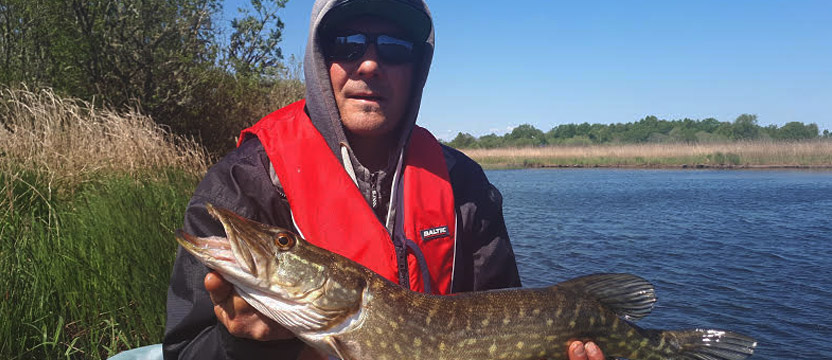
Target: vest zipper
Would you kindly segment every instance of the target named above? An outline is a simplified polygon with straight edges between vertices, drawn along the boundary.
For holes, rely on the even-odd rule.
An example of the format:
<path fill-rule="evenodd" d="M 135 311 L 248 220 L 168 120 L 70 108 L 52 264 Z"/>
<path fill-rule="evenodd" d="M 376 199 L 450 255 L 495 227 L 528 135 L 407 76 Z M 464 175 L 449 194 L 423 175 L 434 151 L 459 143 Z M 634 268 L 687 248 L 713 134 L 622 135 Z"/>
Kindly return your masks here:
<path fill-rule="evenodd" d="M 371 175 L 370 183 L 371 197 L 371 205 L 373 209 L 377 209 L 378 205 L 378 192 L 377 188 L 378 188 L 377 180 L 378 176 L 376 172 Z"/>

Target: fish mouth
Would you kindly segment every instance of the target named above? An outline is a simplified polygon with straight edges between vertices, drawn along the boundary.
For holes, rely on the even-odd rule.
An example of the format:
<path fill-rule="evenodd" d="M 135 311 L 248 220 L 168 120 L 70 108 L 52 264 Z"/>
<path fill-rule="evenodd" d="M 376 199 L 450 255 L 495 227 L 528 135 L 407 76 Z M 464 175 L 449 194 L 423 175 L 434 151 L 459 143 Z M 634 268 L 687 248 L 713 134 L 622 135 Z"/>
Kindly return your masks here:
<path fill-rule="evenodd" d="M 221 222 L 227 237 L 214 236 L 208 237 L 200 237 L 189 234 L 181 230 L 176 230 L 176 239 L 181 246 L 192 254 L 202 259 L 209 267 L 227 274 L 243 279 L 253 276 L 261 280 L 267 279 L 274 253 L 269 244 L 271 234 L 284 230 L 268 226 L 244 218 L 228 210 L 206 203 L 206 209 L 211 216 Z"/>
<path fill-rule="evenodd" d="M 181 246 L 193 254 L 198 256 L 204 259 L 208 259 L 220 262 L 226 262 L 236 264 L 230 244 L 227 238 L 213 236 L 211 237 L 199 237 L 186 233 L 181 229 L 176 229 L 176 240 Z"/>

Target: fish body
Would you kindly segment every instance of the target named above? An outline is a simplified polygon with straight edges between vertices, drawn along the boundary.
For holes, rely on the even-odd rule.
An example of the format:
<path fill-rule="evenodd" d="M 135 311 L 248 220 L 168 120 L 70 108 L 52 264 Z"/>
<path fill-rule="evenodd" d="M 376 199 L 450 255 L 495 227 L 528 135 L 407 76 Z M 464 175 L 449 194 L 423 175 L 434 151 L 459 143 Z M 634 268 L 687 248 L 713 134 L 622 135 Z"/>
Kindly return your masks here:
<path fill-rule="evenodd" d="M 698 329 L 677 331 L 642 329 L 633 322 L 649 314 L 656 299 L 652 285 L 642 278 L 628 274 L 597 274 L 581 277 L 544 288 L 494 290 L 443 296 L 413 292 L 389 281 L 351 260 L 313 245 L 287 230 L 255 222 L 209 204 L 207 208 L 212 215 L 223 223 L 227 237 L 198 238 L 178 231 L 177 239 L 183 247 L 234 284 L 238 291 L 252 306 L 293 332 L 301 339 L 321 352 L 347 360 L 360 359 L 566 359 L 568 343 L 575 340 L 595 341 L 607 356 L 631 359 L 699 359 L 704 360 L 743 359 L 753 354 L 756 343 L 752 338 L 728 331 Z"/>

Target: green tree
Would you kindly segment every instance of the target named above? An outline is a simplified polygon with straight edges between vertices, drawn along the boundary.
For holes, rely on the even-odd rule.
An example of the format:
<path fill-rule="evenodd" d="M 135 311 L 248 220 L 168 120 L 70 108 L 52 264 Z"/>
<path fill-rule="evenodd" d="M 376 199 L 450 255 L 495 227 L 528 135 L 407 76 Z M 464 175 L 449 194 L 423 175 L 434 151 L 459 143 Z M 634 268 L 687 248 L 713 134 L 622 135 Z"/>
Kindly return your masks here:
<path fill-rule="evenodd" d="M 479 145 L 483 148 L 487 148 L 487 149 L 500 147 L 507 146 L 504 141 L 502 137 L 496 135 L 496 134 L 492 133 L 481 137 L 478 140 Z"/>
<path fill-rule="evenodd" d="M 754 140 L 760 137 L 761 130 L 757 123 L 757 115 L 749 114 L 743 114 L 738 116 L 734 122 L 731 129 L 731 138 L 734 140 Z"/>
<path fill-rule="evenodd" d="M 0 56 L 8 60 L 10 56 L 25 55 L 18 61 L 3 61 L 2 80 L 54 87 L 58 92 L 86 99 L 102 99 L 115 106 L 121 106 L 134 100 L 146 107 L 151 108 L 163 103 L 182 101 L 199 80 L 197 69 L 213 64 L 215 50 L 212 44 L 215 34 L 211 18 L 219 9 L 219 0 L 161 0 L 127 1 L 102 0 L 34 1 L 9 0 L 0 10 L 3 21 L 4 42 Z"/>
<path fill-rule="evenodd" d="M 134 1 L 112 0 L 0 0 L 0 83 L 13 86 L 23 83 L 30 87 L 51 87 L 59 94 L 107 104 L 115 107 L 136 106 L 176 132 L 198 138 L 215 153 L 222 153 L 234 144 L 234 137 L 240 129 L 263 116 L 278 106 L 302 97 L 303 84 L 283 64 L 279 43 L 283 26 L 276 13 L 288 0 L 251 0 L 253 11 L 234 20 L 228 46 L 219 46 L 221 34 L 213 22 L 221 8 L 222 0 L 150 0 Z M 273 93 L 275 88 L 283 89 L 277 94 Z"/>
<path fill-rule="evenodd" d="M 509 133 L 504 136 L 505 142 L 510 146 L 516 146 L 520 147 L 529 146 L 538 146 L 546 144 L 545 134 L 540 130 L 529 124 L 523 124 L 513 129 L 510 133 Z"/>
<path fill-rule="evenodd" d="M 283 8 L 288 0 L 278 0 L 268 1 L 264 4 L 263 0 L 250 0 L 255 14 L 250 13 L 248 9 L 237 9 L 245 16 L 232 20 L 233 32 L 230 37 L 230 43 L 222 61 L 229 71 L 240 75 L 275 76 L 279 75 L 284 68 L 281 61 L 283 58 L 281 49 L 278 45 L 282 38 L 283 23 L 278 16 L 278 11 Z"/>
<path fill-rule="evenodd" d="M 459 132 L 457 136 L 450 142 L 447 144 L 450 146 L 458 149 L 469 148 L 473 148 L 477 147 L 477 139 L 473 135 L 466 133 Z"/>
<path fill-rule="evenodd" d="M 571 138 L 575 136 L 577 131 L 577 125 L 573 124 L 562 124 L 554 127 L 545 134 L 545 137 L 548 144 L 554 144 L 561 143 L 565 140 Z"/>
<path fill-rule="evenodd" d="M 819 136 L 818 126 L 814 123 L 806 125 L 800 122 L 789 122 L 777 130 L 773 138 L 780 140 L 799 140 L 814 139 Z"/>

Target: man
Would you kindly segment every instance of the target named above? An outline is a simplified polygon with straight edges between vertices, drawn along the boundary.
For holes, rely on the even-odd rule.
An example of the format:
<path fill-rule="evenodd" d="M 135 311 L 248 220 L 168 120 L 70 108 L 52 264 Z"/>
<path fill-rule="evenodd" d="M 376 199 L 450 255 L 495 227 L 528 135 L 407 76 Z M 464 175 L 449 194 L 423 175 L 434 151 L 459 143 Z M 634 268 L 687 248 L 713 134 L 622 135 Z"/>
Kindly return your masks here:
<path fill-rule="evenodd" d="M 414 290 L 439 294 L 520 286 L 520 281 L 502 214 L 500 193 L 486 178 L 479 165 L 455 150 L 440 145 L 428 132 L 415 126 L 423 88 L 433 54 L 433 27 L 427 6 L 419 0 L 318 0 L 313 8 L 305 62 L 306 100 L 282 108 L 243 132 L 239 147 L 211 169 L 198 187 L 185 214 L 185 231 L 198 236 L 224 235 L 221 225 L 207 214 L 204 204 L 209 202 L 258 221 L 292 229 L 316 244 L 360 262 L 387 278 Z M 233 289 L 232 285 L 179 249 L 168 295 L 168 320 L 164 343 L 165 358 L 191 359 L 293 359 L 311 354 L 290 332 L 250 307 Z M 571 359 L 604 359 L 596 347 L 575 342 Z"/>

